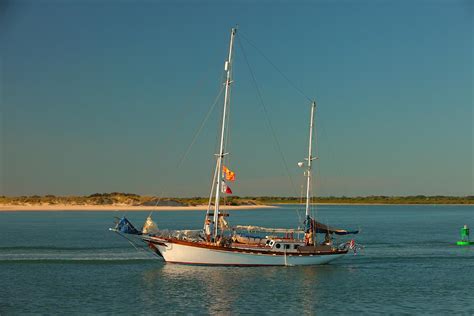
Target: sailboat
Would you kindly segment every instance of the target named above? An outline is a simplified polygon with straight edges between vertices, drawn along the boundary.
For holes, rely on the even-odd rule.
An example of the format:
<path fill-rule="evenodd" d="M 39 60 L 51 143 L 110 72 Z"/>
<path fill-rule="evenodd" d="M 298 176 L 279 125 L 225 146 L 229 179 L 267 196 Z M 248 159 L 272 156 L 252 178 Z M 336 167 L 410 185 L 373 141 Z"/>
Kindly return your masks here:
<path fill-rule="evenodd" d="M 332 236 L 354 234 L 358 232 L 334 228 L 316 221 L 311 215 L 310 209 L 312 173 L 312 163 L 315 158 L 312 152 L 314 117 L 316 109 L 316 102 L 311 102 L 308 155 L 306 159 L 306 197 L 304 227 L 295 229 L 281 228 L 269 228 L 257 226 L 241 225 L 231 226 L 225 219 L 228 215 L 221 206 L 222 195 L 229 191 L 225 181 L 232 180 L 233 174 L 224 164 L 226 136 L 226 126 L 232 76 L 233 46 L 237 30 L 232 27 L 231 32 L 228 57 L 224 64 L 225 78 L 225 89 L 219 151 L 216 155 L 216 164 L 209 202 L 202 230 L 181 230 L 177 231 L 159 230 L 149 215 L 146 223 L 141 232 L 135 228 L 125 217 L 121 219 L 113 230 L 117 232 L 135 235 L 148 245 L 149 249 L 169 263 L 205 265 L 256 266 L 288 266 L 325 264 L 346 255 L 350 249 L 356 247 L 353 240 L 336 245 Z M 318 234 L 324 234 L 324 239 L 318 240 Z"/>

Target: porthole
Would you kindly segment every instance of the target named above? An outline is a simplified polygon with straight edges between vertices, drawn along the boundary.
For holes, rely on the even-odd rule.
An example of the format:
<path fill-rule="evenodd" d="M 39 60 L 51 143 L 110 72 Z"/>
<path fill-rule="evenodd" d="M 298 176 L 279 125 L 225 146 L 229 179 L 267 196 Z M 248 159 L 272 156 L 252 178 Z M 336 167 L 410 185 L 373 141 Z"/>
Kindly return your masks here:
<path fill-rule="evenodd" d="M 277 250 L 278 249 L 282 246 L 278 243 L 276 245 Z"/>

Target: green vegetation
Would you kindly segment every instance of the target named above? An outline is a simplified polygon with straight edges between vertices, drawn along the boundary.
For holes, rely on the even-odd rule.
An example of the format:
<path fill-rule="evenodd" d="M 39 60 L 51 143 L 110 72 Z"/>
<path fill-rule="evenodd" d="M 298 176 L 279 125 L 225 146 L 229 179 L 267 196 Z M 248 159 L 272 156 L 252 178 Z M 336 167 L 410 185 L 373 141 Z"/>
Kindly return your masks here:
<path fill-rule="evenodd" d="M 331 196 L 327 197 L 317 197 L 313 198 L 313 203 L 324 203 L 347 204 L 474 204 L 474 196 L 464 196 L 460 197 L 454 196 L 440 196 L 442 195 L 432 196 L 417 195 L 415 196 L 370 196 L 348 197 L 344 196 L 340 197 Z M 294 197 L 255 197 L 254 200 L 262 204 L 274 204 L 278 203 L 292 204 L 301 203 L 302 199 Z"/>
<path fill-rule="evenodd" d="M 53 195 L 37 196 L 39 195 L 12 197 L 0 196 L 0 205 L 4 204 L 17 205 L 117 205 L 140 206 L 189 206 L 204 205 L 208 203 L 208 198 L 203 197 L 181 198 L 159 198 L 152 196 L 141 196 L 136 194 L 116 192 L 110 193 L 97 193 L 86 196 L 57 196 Z M 355 197 L 318 197 L 313 199 L 313 203 L 358 204 L 474 204 L 474 196 L 454 197 L 456 196 L 431 196 L 418 195 L 414 196 L 377 196 Z M 232 196 L 225 200 L 225 205 L 252 205 L 275 204 L 283 203 L 288 204 L 297 204 L 302 202 L 302 198 L 292 197 L 274 197 L 270 196 L 256 197 L 244 197 Z"/>

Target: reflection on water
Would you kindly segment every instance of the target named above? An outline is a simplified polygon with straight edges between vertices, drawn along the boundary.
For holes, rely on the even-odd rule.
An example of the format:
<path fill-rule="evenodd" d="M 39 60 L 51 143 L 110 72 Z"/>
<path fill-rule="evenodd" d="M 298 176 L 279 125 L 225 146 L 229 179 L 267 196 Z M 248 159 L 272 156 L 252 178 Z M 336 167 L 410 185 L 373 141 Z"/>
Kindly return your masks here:
<path fill-rule="evenodd" d="M 192 309 L 201 312 L 212 314 L 231 314 L 244 310 L 253 313 L 272 313 L 295 312 L 309 314 L 317 313 L 316 306 L 325 303 L 332 298 L 326 295 L 331 284 L 331 278 L 337 278 L 338 272 L 347 271 L 348 267 L 331 265 L 299 267 L 222 267 L 200 266 L 170 264 L 160 263 L 157 267 L 144 271 L 142 275 L 144 290 L 140 293 L 141 299 L 149 305 L 156 303 L 158 293 L 162 293 L 167 296 L 168 305 L 174 306 L 176 312 Z M 192 302 L 188 302 L 187 298 L 192 298 Z"/>
<path fill-rule="evenodd" d="M 219 267 L 197 266 L 186 265 L 164 264 L 161 270 L 161 277 L 176 280 L 181 283 L 188 283 L 194 288 L 193 284 L 199 285 L 196 290 L 202 295 L 201 303 L 210 314 L 228 314 L 233 310 L 233 306 L 240 293 L 241 289 L 246 289 L 245 280 L 248 276 L 248 273 L 237 274 L 234 269 L 227 267 Z"/>

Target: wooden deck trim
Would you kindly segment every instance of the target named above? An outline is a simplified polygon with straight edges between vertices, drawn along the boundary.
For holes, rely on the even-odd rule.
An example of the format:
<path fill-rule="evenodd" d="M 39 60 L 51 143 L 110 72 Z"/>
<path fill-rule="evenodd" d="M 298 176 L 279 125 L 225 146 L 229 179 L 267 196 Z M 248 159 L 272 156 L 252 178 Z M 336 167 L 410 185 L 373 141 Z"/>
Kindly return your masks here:
<path fill-rule="evenodd" d="M 193 247 L 210 249 L 220 251 L 240 253 L 254 254 L 263 255 L 272 255 L 285 256 L 285 252 L 281 252 L 269 251 L 253 249 L 242 249 L 226 247 L 209 244 L 194 242 L 187 241 L 171 238 L 159 238 L 161 239 L 166 241 L 166 242 Z M 293 255 L 303 256 L 326 255 L 346 254 L 349 250 L 338 250 L 334 251 L 296 252 L 286 253 L 286 256 Z M 148 241 L 163 246 L 163 242 L 151 238 L 146 240 Z"/>

